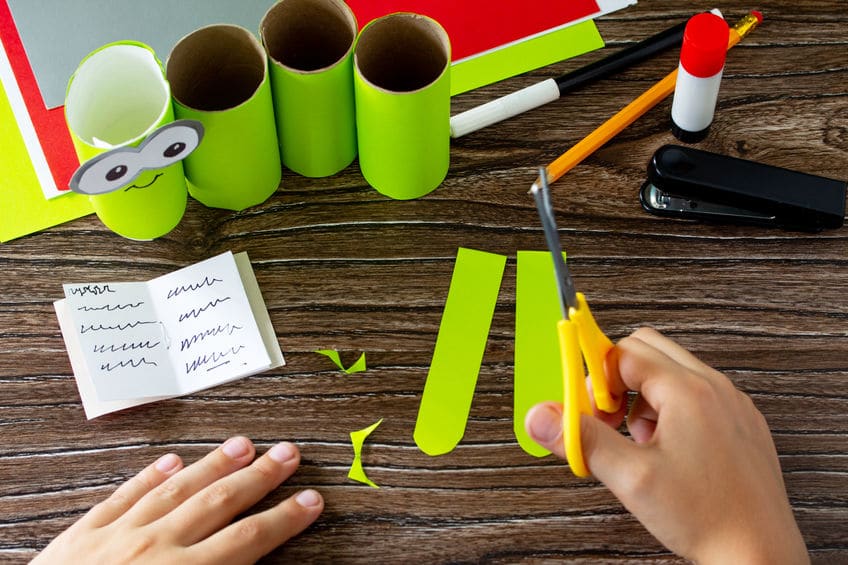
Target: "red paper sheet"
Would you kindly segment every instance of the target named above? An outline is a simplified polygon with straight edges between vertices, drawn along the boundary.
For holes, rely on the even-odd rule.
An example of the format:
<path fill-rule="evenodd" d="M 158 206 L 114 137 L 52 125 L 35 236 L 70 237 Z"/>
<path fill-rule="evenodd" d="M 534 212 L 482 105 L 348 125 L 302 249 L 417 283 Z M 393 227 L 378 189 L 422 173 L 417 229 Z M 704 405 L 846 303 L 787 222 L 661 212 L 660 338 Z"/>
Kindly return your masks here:
<path fill-rule="evenodd" d="M 46 109 L 40 91 L 6 0 L 0 0 L 0 36 L 34 127 L 57 187 L 61 191 L 68 191 L 69 180 L 79 165 L 65 121 L 62 107 Z"/>
<path fill-rule="evenodd" d="M 419 13 L 433 18 L 444 27 L 450 38 L 452 49 L 452 60 L 457 61 L 552 29 L 599 12 L 600 8 L 594 0 L 387 0 L 346 0 L 356 15 L 360 28 L 375 18 L 398 11 Z"/>

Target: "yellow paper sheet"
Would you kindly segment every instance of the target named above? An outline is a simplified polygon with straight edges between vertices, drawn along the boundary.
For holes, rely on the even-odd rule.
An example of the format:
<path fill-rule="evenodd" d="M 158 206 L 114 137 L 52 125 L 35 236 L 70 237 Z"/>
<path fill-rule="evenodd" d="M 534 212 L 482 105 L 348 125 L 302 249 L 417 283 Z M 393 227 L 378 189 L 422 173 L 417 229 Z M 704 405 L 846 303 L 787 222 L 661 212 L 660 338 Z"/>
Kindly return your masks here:
<path fill-rule="evenodd" d="M 380 425 L 383 420 L 382 418 L 370 426 L 361 430 L 350 432 L 350 436 L 354 452 L 354 458 L 348 474 L 349 478 L 368 485 L 374 488 L 380 488 L 377 484 L 370 480 L 365 473 L 362 463 L 361 456 L 362 449 L 366 438 Z"/>
<path fill-rule="evenodd" d="M 79 194 L 67 194 L 48 201 L 44 195 L 5 90 L 0 84 L 0 157 L 0 242 L 4 242 L 92 213 L 92 208 L 87 197 Z"/>

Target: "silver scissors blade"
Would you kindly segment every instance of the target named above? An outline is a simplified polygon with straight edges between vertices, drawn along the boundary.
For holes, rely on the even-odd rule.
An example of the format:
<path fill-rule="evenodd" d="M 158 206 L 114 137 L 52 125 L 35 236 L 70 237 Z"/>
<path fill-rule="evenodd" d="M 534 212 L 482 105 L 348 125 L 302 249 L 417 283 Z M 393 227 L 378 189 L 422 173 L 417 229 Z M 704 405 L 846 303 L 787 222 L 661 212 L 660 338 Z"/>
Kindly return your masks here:
<path fill-rule="evenodd" d="M 560 304 L 564 319 L 569 319 L 568 312 L 570 307 L 577 307 L 576 289 L 567 265 L 562 255 L 562 249 L 558 233 L 551 202 L 546 170 L 540 166 L 539 173 L 540 184 L 534 183 L 531 188 L 542 225 L 548 247 L 552 255 Z"/>

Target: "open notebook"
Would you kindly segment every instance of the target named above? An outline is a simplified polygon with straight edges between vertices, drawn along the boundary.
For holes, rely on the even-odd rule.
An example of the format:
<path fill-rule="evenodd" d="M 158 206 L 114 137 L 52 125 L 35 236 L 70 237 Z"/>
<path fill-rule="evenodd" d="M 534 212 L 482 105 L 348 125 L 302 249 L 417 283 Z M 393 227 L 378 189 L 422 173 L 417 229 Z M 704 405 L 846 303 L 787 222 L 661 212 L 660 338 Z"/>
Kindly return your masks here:
<path fill-rule="evenodd" d="M 228 252 L 146 282 L 124 282 L 64 284 L 65 298 L 54 303 L 55 308 L 87 417 L 93 418 L 106 413 L 166 398 L 184 395 L 280 366 L 285 362 L 247 255 Z"/>

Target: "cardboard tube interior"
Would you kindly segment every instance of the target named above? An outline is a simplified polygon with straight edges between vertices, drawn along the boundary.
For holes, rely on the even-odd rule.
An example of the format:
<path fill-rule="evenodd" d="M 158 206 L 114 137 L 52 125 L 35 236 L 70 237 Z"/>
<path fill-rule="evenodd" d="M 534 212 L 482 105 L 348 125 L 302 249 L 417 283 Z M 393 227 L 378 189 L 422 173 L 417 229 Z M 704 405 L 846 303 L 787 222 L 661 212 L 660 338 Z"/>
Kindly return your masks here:
<path fill-rule="evenodd" d="M 150 130 L 159 124 L 164 114 L 170 107 L 170 92 L 158 62 L 151 51 L 138 45 L 123 44 L 109 46 L 91 55 L 83 61 L 75 73 L 68 89 L 66 104 L 66 114 L 69 127 L 80 140 L 92 146 L 107 148 L 135 142 L 146 136 Z"/>
<path fill-rule="evenodd" d="M 308 72 L 320 71 L 332 66 L 344 58 L 352 50 L 357 31 L 356 19 L 347 4 L 339 0 L 282 0 L 269 9 L 261 22 L 260 33 L 269 56 L 273 61 L 295 71 Z"/>
<path fill-rule="evenodd" d="M 377 88 L 395 92 L 410 92 L 419 90 L 434 82 L 446 70 L 450 60 L 450 47 L 446 32 L 433 19 L 410 13 L 395 13 L 376 20 L 365 27 L 360 34 L 354 56 L 355 65 L 362 77 Z"/>
<path fill-rule="evenodd" d="M 239 26 L 221 24 L 201 28 L 181 39 L 173 49 L 167 63 L 167 77 L 171 85 L 174 98 L 182 105 L 199 111 L 217 111 L 231 109 L 249 100 L 264 80 L 266 72 L 265 53 L 258 41 L 249 31 Z"/>

